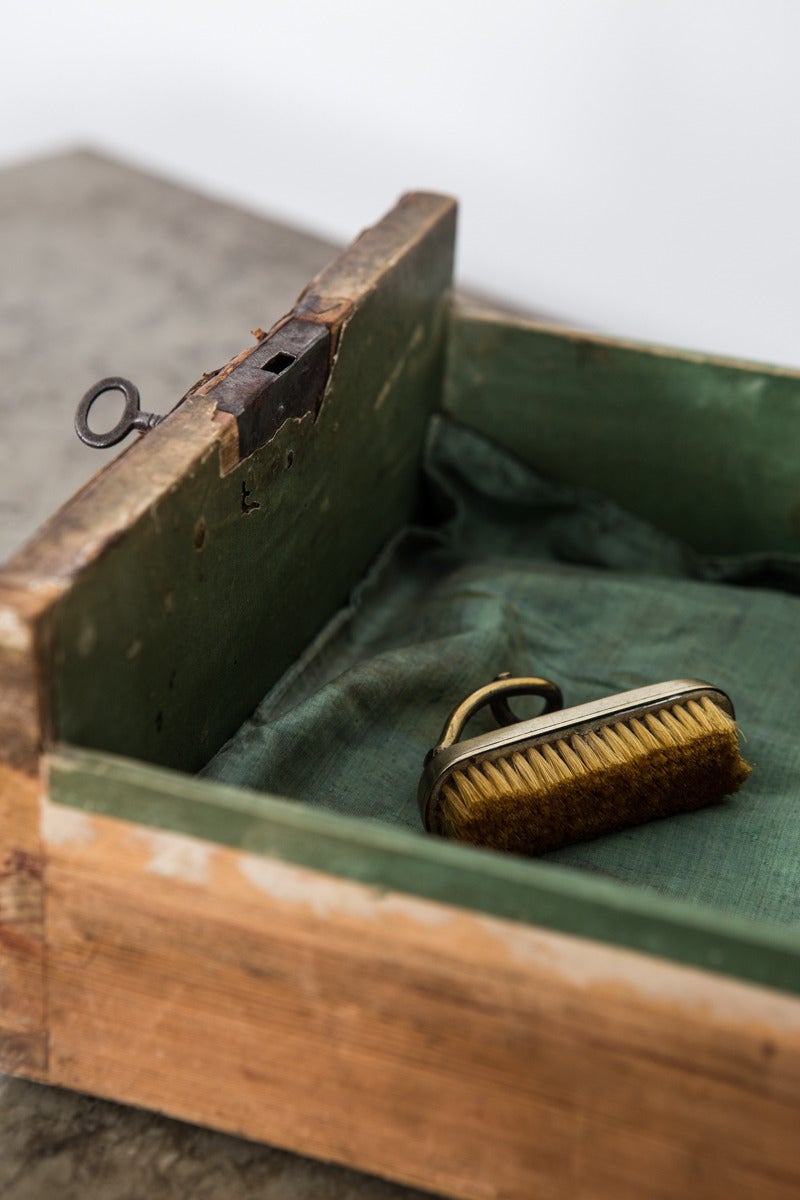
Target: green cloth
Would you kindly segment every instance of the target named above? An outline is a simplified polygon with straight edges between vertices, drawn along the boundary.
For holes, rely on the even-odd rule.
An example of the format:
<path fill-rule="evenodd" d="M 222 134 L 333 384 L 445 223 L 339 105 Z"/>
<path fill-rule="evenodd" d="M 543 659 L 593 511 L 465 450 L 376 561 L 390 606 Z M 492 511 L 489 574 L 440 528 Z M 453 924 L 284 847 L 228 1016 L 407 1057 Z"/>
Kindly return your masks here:
<path fill-rule="evenodd" d="M 800 925 L 800 653 L 796 636 L 800 599 L 800 557 L 766 554 L 728 559 L 700 556 L 602 497 L 544 480 L 532 470 L 466 428 L 437 418 L 432 425 L 426 453 L 424 492 L 426 524 L 397 535 L 343 611 L 202 772 L 210 778 L 319 804 L 338 812 L 391 822 L 422 833 L 415 795 L 425 753 L 436 742 L 446 715 L 457 702 L 502 671 L 545 675 L 560 683 L 568 706 L 667 679 L 691 675 L 719 685 L 731 695 L 753 773 L 739 794 L 716 806 L 562 849 L 546 858 L 755 918 Z M 468 733 L 490 727 L 491 717 L 475 720 Z"/>

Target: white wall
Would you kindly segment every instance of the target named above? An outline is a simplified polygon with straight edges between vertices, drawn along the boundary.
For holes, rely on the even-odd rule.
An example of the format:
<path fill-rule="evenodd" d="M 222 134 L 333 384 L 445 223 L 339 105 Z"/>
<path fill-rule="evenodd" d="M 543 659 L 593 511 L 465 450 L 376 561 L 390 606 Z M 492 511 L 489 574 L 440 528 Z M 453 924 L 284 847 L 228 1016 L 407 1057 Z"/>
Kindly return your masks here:
<path fill-rule="evenodd" d="M 44 0 L 4 4 L 0 85 L 0 164 L 69 144 L 93 144 L 214 193 L 347 240 L 411 186 L 451 191 L 462 199 L 459 270 L 464 281 L 575 323 L 633 337 L 800 365 L 798 328 L 800 173 L 800 5 L 788 0 L 551 0 L 535 2 L 304 0 L 300 1 Z"/>

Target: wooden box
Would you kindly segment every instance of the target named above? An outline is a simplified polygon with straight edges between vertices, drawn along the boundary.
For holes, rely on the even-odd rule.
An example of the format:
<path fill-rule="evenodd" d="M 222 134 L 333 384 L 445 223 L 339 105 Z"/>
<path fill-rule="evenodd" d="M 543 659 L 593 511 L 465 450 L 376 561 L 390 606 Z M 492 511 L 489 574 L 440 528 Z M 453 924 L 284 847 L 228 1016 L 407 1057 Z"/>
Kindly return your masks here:
<path fill-rule="evenodd" d="M 168 418 L 96 476 L 0 572 L 0 1069 L 198 1121 L 458 1197 L 796 1197 L 800 1188 L 800 940 L 796 929 L 742 919 L 585 872 L 496 854 L 325 811 L 322 777 L 319 807 L 214 782 L 196 774 L 335 616 L 384 545 L 418 510 L 422 448 L 431 414 L 444 410 L 558 480 L 597 489 L 706 551 L 797 551 L 799 375 L 550 329 L 458 303 L 451 292 L 455 204 L 442 196 L 411 194 L 309 285 L 290 314 L 224 369 L 200 382 Z"/>

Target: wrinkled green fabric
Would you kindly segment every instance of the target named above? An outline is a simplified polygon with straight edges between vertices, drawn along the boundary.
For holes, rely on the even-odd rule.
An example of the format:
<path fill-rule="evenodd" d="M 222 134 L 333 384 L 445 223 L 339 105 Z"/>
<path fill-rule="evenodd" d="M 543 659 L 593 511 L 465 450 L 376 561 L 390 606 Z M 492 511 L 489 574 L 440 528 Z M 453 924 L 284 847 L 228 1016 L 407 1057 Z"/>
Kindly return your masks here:
<path fill-rule="evenodd" d="M 460 699 L 501 672 L 546 674 L 560 684 L 569 705 L 666 679 L 688 676 L 710 680 L 732 695 L 753 773 L 739 794 L 712 808 L 652 823 L 552 853 L 548 858 L 744 915 L 788 924 L 800 923 L 800 659 L 796 634 L 800 602 L 800 557 L 761 555 L 733 558 L 702 557 L 601 497 L 550 482 L 464 427 L 436 419 L 427 446 L 425 497 L 431 524 L 399 533 L 339 616 L 203 771 L 206 777 L 420 830 L 415 793 L 425 753 L 436 741 L 447 713 Z M 469 732 L 489 726 L 478 717 Z"/>

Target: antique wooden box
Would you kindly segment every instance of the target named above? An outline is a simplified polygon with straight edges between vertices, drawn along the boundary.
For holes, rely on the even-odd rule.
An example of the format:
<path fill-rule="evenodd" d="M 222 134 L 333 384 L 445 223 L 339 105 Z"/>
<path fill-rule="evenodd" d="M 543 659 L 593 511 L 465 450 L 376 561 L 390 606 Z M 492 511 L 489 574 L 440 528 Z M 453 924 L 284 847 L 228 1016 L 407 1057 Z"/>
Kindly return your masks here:
<path fill-rule="evenodd" d="M 800 946 L 796 860 L 779 858 L 796 827 L 783 800 L 781 824 L 728 805 L 712 818 L 678 818 L 658 834 L 630 835 L 603 850 L 537 862 L 446 843 L 396 821 L 422 759 L 398 752 L 392 715 L 381 726 L 382 688 L 408 670 L 442 593 L 438 575 L 418 579 L 409 615 L 403 617 L 404 568 L 434 572 L 456 475 L 463 506 L 457 603 L 497 601 L 502 620 L 458 626 L 459 652 L 427 635 L 419 675 L 401 685 L 406 714 L 421 694 L 442 719 L 454 702 L 447 671 L 475 659 L 475 686 L 497 647 L 521 669 L 537 612 L 562 614 L 543 643 L 552 670 L 605 644 L 603 663 L 644 645 L 654 663 L 670 649 L 664 605 L 677 586 L 686 605 L 679 652 L 707 662 L 714 637 L 719 661 L 752 700 L 751 725 L 770 695 L 780 764 L 769 766 L 771 738 L 753 735 L 755 770 L 790 797 L 800 764 L 789 734 L 799 651 L 791 637 L 800 547 L 800 376 L 791 372 L 701 358 L 541 326 L 459 303 L 451 292 L 455 205 L 443 196 L 411 194 L 311 283 L 289 315 L 221 371 L 202 380 L 165 420 L 91 481 L 0 571 L 0 1069 L 173 1114 L 459 1197 L 796 1197 L 800 1188 Z M 240 746 L 259 739 L 359 664 L 383 628 L 372 598 L 390 589 L 400 621 L 370 685 L 332 698 L 336 733 L 289 731 L 285 777 L 306 782 L 288 790 L 227 783 Z M 506 570 L 519 570 L 521 509 L 527 537 L 557 546 L 536 610 L 501 588 Z M 650 589 L 633 622 L 608 641 L 610 624 L 641 581 Z M 775 634 L 762 660 L 742 640 L 755 621 Z M 455 430 L 429 472 L 431 426 Z M 567 619 L 566 602 L 592 593 L 591 615 Z M 588 664 L 600 692 L 610 668 Z M 735 864 L 716 848 L 736 842 Z M 347 801 L 364 790 L 363 816 Z"/>

